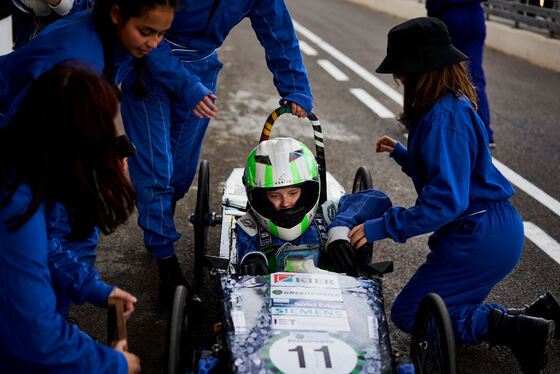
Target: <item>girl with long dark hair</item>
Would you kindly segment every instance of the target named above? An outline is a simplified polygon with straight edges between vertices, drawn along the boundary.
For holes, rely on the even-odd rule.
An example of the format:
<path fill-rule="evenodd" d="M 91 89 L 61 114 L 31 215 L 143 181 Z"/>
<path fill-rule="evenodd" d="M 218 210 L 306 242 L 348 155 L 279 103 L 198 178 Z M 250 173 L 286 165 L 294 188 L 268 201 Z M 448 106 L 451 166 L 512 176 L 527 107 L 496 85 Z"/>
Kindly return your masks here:
<path fill-rule="evenodd" d="M 525 309 L 507 310 L 499 305 L 483 303 L 494 286 L 514 269 L 521 255 L 524 237 L 522 219 L 508 199 L 516 192 L 511 185 L 492 163 L 487 132 L 482 121 L 476 112 L 476 94 L 465 66 L 466 56 L 453 46 L 445 24 L 436 18 L 424 17 L 410 20 L 391 29 L 388 35 L 387 55 L 376 72 L 391 74 L 404 85 L 404 106 L 400 119 L 409 129 L 407 148 L 387 135 L 377 141 L 376 152 L 387 152 L 412 179 L 418 195 L 415 206 L 408 208 L 392 207 L 380 218 L 373 217 L 352 229 L 349 235 L 354 249 L 366 243 L 389 238 L 401 243 L 414 236 L 433 232 L 428 242 L 431 252 L 397 297 L 391 309 L 391 320 L 403 331 L 411 333 L 415 314 L 421 299 L 430 292 L 439 294 L 447 305 L 458 342 L 462 344 L 476 344 L 483 341 L 510 346 L 525 373 L 540 372 L 546 364 L 546 348 L 553 334 L 555 322 L 560 320 L 560 306 L 549 292 Z"/>
<path fill-rule="evenodd" d="M 109 233 L 126 220 L 134 208 L 135 194 L 122 170 L 114 121 L 118 105 L 113 90 L 95 75 L 72 67 L 56 67 L 42 75 L 31 85 L 18 111 L 7 126 L 0 129 L 0 261 L 0 367 L 7 373 L 134 373 L 139 371 L 139 361 L 136 356 L 123 351 L 124 340 L 114 349 L 100 345 L 76 326 L 67 323 L 64 316 L 56 312 L 57 300 L 53 284 L 57 284 L 75 302 L 87 301 L 103 307 L 111 295 L 124 300 L 125 318 L 132 314 L 135 298 L 127 292 L 103 283 L 95 270 L 77 259 L 75 253 L 62 247 L 60 238 L 48 230 L 54 215 L 64 208 L 71 228 L 69 236 L 77 241 L 87 238 L 97 226 L 105 233 Z"/>
<path fill-rule="evenodd" d="M 170 89 L 175 95 L 187 101 L 193 95 L 189 95 L 190 76 L 178 58 L 174 56 L 168 46 L 160 43 L 164 34 L 171 25 L 178 0 L 96 0 L 92 10 L 80 12 L 51 24 L 25 46 L 7 55 L 0 57 L 0 127 L 6 124 L 16 111 L 27 87 L 40 75 L 54 66 L 69 60 L 80 61 L 87 65 L 87 69 L 104 76 L 105 80 L 116 87 L 130 71 L 135 78 L 132 87 L 132 92 L 140 97 L 147 95 L 142 79 L 143 69 L 145 65 L 159 82 Z M 206 113 L 212 111 L 203 103 L 208 102 L 214 107 L 209 98 L 204 97 L 198 105 L 199 112 Z"/>

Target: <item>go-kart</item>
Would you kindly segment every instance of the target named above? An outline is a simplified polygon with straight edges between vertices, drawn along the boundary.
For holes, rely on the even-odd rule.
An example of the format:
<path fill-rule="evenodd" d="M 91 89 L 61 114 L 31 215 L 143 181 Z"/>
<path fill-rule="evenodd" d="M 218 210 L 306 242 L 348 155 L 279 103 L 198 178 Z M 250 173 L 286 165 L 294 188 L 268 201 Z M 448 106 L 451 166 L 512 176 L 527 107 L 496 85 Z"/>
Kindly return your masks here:
<path fill-rule="evenodd" d="M 247 212 L 247 199 L 242 180 L 243 168 L 235 168 L 226 180 L 222 198 L 221 216 L 209 211 L 209 162 L 203 159 L 199 165 L 196 208 L 190 219 L 194 226 L 194 266 L 195 290 L 208 280 L 216 283 L 221 305 L 222 318 L 209 333 L 215 336 L 213 344 L 201 348 L 199 340 L 193 337 L 192 330 L 199 318 L 197 311 L 190 307 L 187 288 L 181 286 L 176 289 L 169 328 L 168 374 L 231 372 L 239 373 L 455 373 L 455 346 L 452 326 L 447 310 L 441 298 L 435 294 L 427 294 L 420 304 L 416 317 L 408 362 L 399 359 L 392 351 L 381 286 L 384 274 L 392 271 L 392 262 L 371 264 L 371 258 L 366 258 L 353 277 L 316 268 L 307 261 L 295 257 L 283 262 L 290 271 L 282 271 L 263 276 L 242 276 L 238 275 L 237 254 L 236 221 Z M 320 201 L 337 200 L 345 193 L 344 189 L 326 169 L 322 131 L 318 118 L 312 113 L 308 118 L 313 128 L 317 162 L 322 185 Z M 207 229 L 221 223 L 220 247 L 218 256 L 207 255 Z M 372 179 L 368 168 L 363 166 L 357 169 L 351 192 L 372 188 Z M 290 112 L 289 106 L 276 109 L 267 119 L 260 140 L 267 140 L 277 117 Z M 205 277 L 205 267 L 210 275 Z"/>

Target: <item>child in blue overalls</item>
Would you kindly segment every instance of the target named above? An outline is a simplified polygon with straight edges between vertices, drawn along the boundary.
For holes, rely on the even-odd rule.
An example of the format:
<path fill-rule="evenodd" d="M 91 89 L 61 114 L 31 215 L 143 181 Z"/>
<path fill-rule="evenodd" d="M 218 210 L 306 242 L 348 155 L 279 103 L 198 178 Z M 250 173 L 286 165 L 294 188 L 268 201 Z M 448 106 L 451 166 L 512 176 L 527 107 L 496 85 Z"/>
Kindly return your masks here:
<path fill-rule="evenodd" d="M 30 87 L 20 109 L 5 128 L 0 128 L 0 287 L 0 366 L 2 373 L 32 374 L 37 373 L 112 373 L 127 374 L 140 372 L 139 357 L 125 351 L 126 341 L 120 341 L 114 349 L 97 342 L 74 325 L 69 324 L 59 311 L 61 296 L 77 303 L 88 302 L 105 308 L 110 296 L 123 299 L 125 319 L 132 313 L 135 298 L 126 292 L 103 282 L 93 267 L 78 259 L 75 252 L 65 246 L 65 239 L 83 242 L 98 226 L 106 235 L 127 219 L 134 207 L 134 191 L 122 171 L 122 164 L 119 159 L 114 120 L 119 108 L 113 90 L 96 75 L 70 67 L 55 67 L 38 78 Z M 63 209 L 69 230 L 62 235 L 51 230 L 52 220 Z"/>
<path fill-rule="evenodd" d="M 141 79 L 145 71 L 149 71 L 175 96 L 188 101 L 193 99 L 189 92 L 189 74 L 179 59 L 173 55 L 168 45 L 160 43 L 164 32 L 171 26 L 176 5 L 176 0 L 96 0 L 92 10 L 81 12 L 64 18 L 50 25 L 24 46 L 9 54 L 0 57 L 0 127 L 4 126 L 18 109 L 19 105 L 29 86 L 37 77 L 54 66 L 62 64 L 78 65 L 104 77 L 106 81 L 116 87 L 129 72 L 128 78 L 134 82 L 134 94 L 146 95 Z M 163 272 L 186 286 L 186 282 L 175 257 L 163 265 Z M 174 289 L 168 291 L 173 294 Z"/>
<path fill-rule="evenodd" d="M 388 35 L 387 55 L 376 72 L 393 74 L 404 86 L 404 105 L 400 120 L 409 128 L 408 149 L 388 136 L 381 137 L 377 143 L 376 152 L 387 152 L 412 179 L 418 195 L 415 206 L 409 208 L 391 207 L 379 218 L 372 217 L 349 232 L 353 247 L 388 237 L 402 244 L 410 237 L 433 232 L 428 241 L 431 252 L 397 297 L 391 309 L 391 320 L 403 331 L 411 333 L 419 302 L 427 293 L 434 292 L 442 297 L 449 311 L 458 343 L 475 345 L 483 340 L 511 347 L 524 372 L 538 372 L 546 363 L 546 348 L 554 331 L 554 321 L 560 321 L 560 309 L 551 294 L 545 294 L 529 307 L 511 312 L 496 304 L 483 304 L 486 298 L 496 284 L 513 270 L 520 258 L 524 239 L 522 220 L 508 199 L 514 194 L 514 189 L 493 164 L 488 145 L 488 134 L 476 110 L 476 95 L 465 64 L 468 57 L 453 46 L 445 24 L 436 18 L 424 17 L 410 20 L 391 29 Z"/>
<path fill-rule="evenodd" d="M 319 255 L 326 252 L 329 264 L 337 272 L 349 273 L 355 269 L 357 257 L 351 247 L 347 234 L 357 222 L 356 218 L 363 216 L 366 210 L 368 216 L 380 216 L 392 205 L 390 200 L 383 192 L 372 189 L 349 195 L 344 195 L 339 202 L 327 201 L 320 204 L 320 181 L 317 163 L 311 151 L 302 143 L 291 138 L 279 138 L 261 142 L 249 155 L 243 179 L 250 208 L 246 214 L 238 219 L 236 228 L 239 270 L 241 274 L 254 275 L 286 270 L 286 257 L 297 258 L 311 261 L 316 268 L 326 263 Z"/>
<path fill-rule="evenodd" d="M 269 0 L 265 1 L 245 0 L 212 1 L 182 0 L 171 28 L 166 34 L 165 41 L 191 74 L 191 83 L 185 95 L 177 95 L 161 82 L 151 69 L 147 69 L 144 79 L 150 95 L 139 100 L 129 89 L 135 77 L 131 73 L 123 82 L 123 97 L 122 108 L 123 122 L 127 135 L 138 148 L 138 155 L 130 163 L 130 173 L 133 184 L 138 194 L 138 222 L 144 233 L 144 243 L 157 260 L 160 270 L 170 261 L 176 261 L 174 243 L 181 237 L 174 224 L 175 203 L 187 193 L 195 175 L 202 144 L 211 117 L 215 115 L 215 106 L 205 101 L 209 110 L 202 110 L 198 103 L 209 97 L 214 99 L 218 81 L 218 75 L 223 65 L 218 59 L 218 51 L 233 28 L 244 20 L 249 20 L 258 40 L 264 48 L 264 56 L 283 105 L 290 105 L 292 114 L 302 118 L 312 111 L 313 103 L 311 90 L 291 18 L 284 0 Z M 161 289 L 173 290 L 176 282 L 161 271 L 160 276 Z M 191 102 L 183 102 L 183 97 L 189 98 Z"/>

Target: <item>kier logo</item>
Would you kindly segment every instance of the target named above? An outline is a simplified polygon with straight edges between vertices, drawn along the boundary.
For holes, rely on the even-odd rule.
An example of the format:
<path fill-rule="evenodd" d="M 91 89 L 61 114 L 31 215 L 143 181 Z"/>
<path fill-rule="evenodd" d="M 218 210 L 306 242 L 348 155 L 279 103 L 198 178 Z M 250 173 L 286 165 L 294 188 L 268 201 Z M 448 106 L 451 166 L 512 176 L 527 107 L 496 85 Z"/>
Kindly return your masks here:
<path fill-rule="evenodd" d="M 293 282 L 295 275 L 285 274 L 274 274 L 274 283 L 289 282 Z"/>

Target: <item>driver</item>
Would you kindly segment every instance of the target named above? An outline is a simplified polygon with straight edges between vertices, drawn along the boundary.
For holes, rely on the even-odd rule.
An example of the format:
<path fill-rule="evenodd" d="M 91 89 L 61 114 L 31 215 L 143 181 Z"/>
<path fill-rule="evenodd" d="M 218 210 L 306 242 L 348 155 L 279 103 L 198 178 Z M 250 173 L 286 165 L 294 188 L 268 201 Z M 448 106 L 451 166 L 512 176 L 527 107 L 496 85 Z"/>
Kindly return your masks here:
<path fill-rule="evenodd" d="M 351 227 L 357 224 L 354 216 L 361 216 L 360 212 L 366 210 L 368 214 L 380 216 L 391 206 L 391 201 L 383 192 L 372 189 L 341 197 L 340 203 L 327 201 L 320 205 L 320 194 L 321 186 L 317 163 L 313 154 L 306 145 L 292 138 L 278 138 L 261 142 L 249 155 L 243 179 L 249 203 L 249 211 L 236 222 L 239 273 L 246 275 L 261 275 L 277 271 L 284 271 L 285 258 L 289 256 L 312 260 L 316 267 L 324 267 L 327 263 L 337 272 L 352 272 L 357 262 L 356 251 L 351 248 L 348 233 Z M 320 255 L 324 253 L 329 254 L 325 258 Z M 368 255 L 371 259 L 371 246 Z"/>

